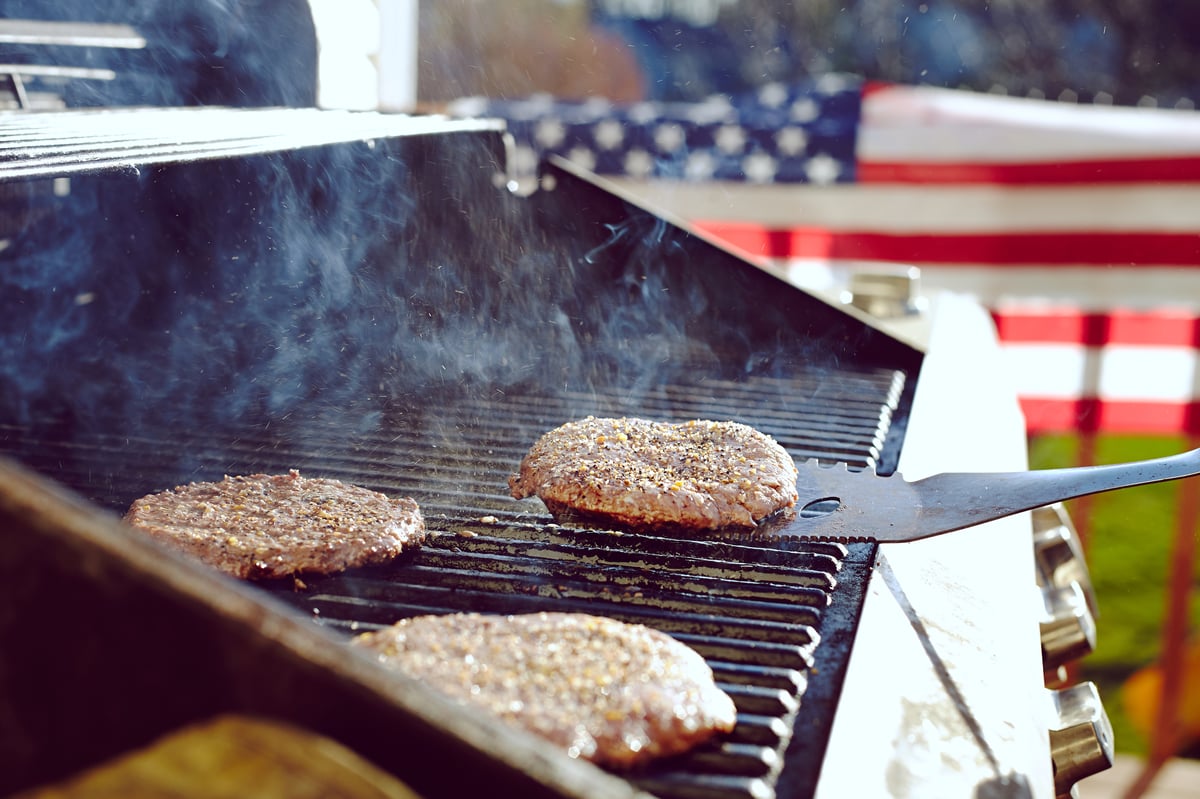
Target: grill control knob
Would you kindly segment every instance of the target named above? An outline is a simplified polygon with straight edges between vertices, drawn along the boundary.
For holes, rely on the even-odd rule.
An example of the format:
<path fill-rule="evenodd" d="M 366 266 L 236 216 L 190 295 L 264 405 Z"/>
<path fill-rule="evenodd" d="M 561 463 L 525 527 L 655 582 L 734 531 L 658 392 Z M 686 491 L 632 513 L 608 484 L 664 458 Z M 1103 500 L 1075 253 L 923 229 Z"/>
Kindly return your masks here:
<path fill-rule="evenodd" d="M 1075 784 L 1087 777 L 1111 767 L 1113 763 L 1113 737 L 1111 725 L 1101 703 L 1098 691 L 1093 683 L 1085 682 L 1070 688 L 1049 692 L 1059 721 L 1049 733 L 1056 797 L 1073 797 Z"/>
<path fill-rule="evenodd" d="M 1076 583 L 1060 588 L 1043 588 L 1043 597 L 1049 617 L 1040 623 L 1040 631 L 1044 671 L 1051 672 L 1092 652 L 1096 642 L 1096 626 L 1094 618 L 1087 604 L 1083 589 Z"/>
<path fill-rule="evenodd" d="M 1061 502 L 1032 511 L 1032 520 L 1038 583 L 1045 588 L 1064 588 L 1076 584 L 1082 591 L 1088 608 L 1094 617 L 1098 615 L 1094 591 L 1078 535 Z"/>
<path fill-rule="evenodd" d="M 1066 664 L 1088 654 L 1094 649 L 1096 638 L 1096 604 L 1089 574 L 1078 536 L 1062 504 L 1058 503 L 1034 510 L 1032 515 L 1037 581 L 1042 591 L 1047 615 L 1040 627 L 1044 667 L 1048 675 Z"/>

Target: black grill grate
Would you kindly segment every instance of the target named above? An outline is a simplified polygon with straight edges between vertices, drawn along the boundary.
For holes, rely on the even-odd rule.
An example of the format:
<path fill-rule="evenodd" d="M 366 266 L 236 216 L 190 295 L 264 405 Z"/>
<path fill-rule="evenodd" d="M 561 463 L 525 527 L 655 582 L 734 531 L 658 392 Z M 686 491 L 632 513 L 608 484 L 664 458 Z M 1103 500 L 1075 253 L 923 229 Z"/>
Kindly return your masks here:
<path fill-rule="evenodd" d="M 646 537 L 538 526 L 473 523 L 442 531 L 426 546 L 392 566 L 333 577 L 310 579 L 300 591 L 285 582 L 270 587 L 274 594 L 325 624 L 358 633 L 414 615 L 475 610 L 515 614 L 553 609 L 593 613 L 661 629 L 697 650 L 710 663 L 719 684 L 732 696 L 739 712 L 736 730 L 721 740 L 632 776 L 634 782 L 660 796 L 756 797 L 773 795 L 786 762 L 818 763 L 829 715 L 825 696 L 832 688 L 817 675 L 840 673 L 845 648 L 823 643 L 825 636 L 847 636 L 838 617 L 859 601 L 872 554 L 870 548 L 813 543 L 793 552 L 722 543 L 690 543 Z"/>
<path fill-rule="evenodd" d="M 515 501 L 508 494 L 507 479 L 534 440 L 549 428 L 586 415 L 632 415 L 667 421 L 705 419 L 741 421 L 772 436 L 797 460 L 841 461 L 857 468 L 876 466 L 907 378 L 902 370 L 868 368 L 797 374 L 787 378 L 749 377 L 742 381 L 698 379 L 695 383 L 596 392 L 514 393 L 426 398 L 419 408 L 397 406 L 366 424 L 359 418 L 349 430 L 335 407 L 327 416 L 311 414 L 256 427 L 157 430 L 149 427 L 134 433 L 79 432 L 68 428 L 0 424 L 0 448 L 105 506 L 121 512 L 138 496 L 194 480 L 218 479 L 225 474 L 284 471 L 294 468 L 417 499 L 427 516 L 461 520 L 494 514 L 503 521 L 540 520 L 545 512 L 537 503 Z"/>
<path fill-rule="evenodd" d="M 630 776 L 640 786 L 663 797 L 755 797 L 812 793 L 875 549 L 870 545 L 732 540 L 693 541 L 559 527 L 536 500 L 517 501 L 508 496 L 506 481 L 531 443 L 545 430 L 582 415 L 633 415 L 677 421 L 693 418 L 730 419 L 751 425 L 773 436 L 798 459 L 842 460 L 857 466 L 875 465 L 906 381 L 901 371 L 865 368 L 733 381 L 698 379 L 693 383 L 582 393 L 456 396 L 414 410 L 396 407 L 367 432 L 352 432 L 309 418 L 255 430 L 146 433 L 138 437 L 95 434 L 60 439 L 13 426 L 0 426 L 0 449 L 119 513 L 141 494 L 228 473 L 279 472 L 292 468 L 418 499 L 433 535 L 427 545 L 389 565 L 261 585 L 268 592 L 321 623 L 350 634 L 418 614 L 469 611 L 513 613 L 555 609 L 599 614 L 660 628 L 701 652 L 738 707 L 738 727 L 723 740 Z"/>

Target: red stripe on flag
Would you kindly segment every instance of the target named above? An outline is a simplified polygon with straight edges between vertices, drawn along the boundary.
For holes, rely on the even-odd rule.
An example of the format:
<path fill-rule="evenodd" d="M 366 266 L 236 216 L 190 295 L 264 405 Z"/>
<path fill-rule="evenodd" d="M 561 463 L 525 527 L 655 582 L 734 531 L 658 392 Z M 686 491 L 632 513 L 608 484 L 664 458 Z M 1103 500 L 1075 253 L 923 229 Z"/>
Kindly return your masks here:
<path fill-rule="evenodd" d="M 772 228 L 755 223 L 700 220 L 694 226 L 749 253 L 776 258 L 810 258 L 883 261 L 920 264 L 983 264 L 1005 266 L 1088 265 L 1157 266 L 1200 266 L 1200 233 L 1114 232 L 956 233 L 898 234 L 804 227 Z"/>
<path fill-rule="evenodd" d="M 1200 157 L 1182 156 L 1166 158 L 1121 158 L 1039 163 L 973 162 L 910 162 L 860 161 L 856 167 L 856 179 L 862 183 L 1053 185 L 1105 183 L 1188 183 L 1200 180 Z"/>
<path fill-rule="evenodd" d="M 828 229 L 797 227 L 786 229 L 773 229 L 757 223 L 714 221 L 699 221 L 694 223 L 694 227 L 711 235 L 740 250 L 755 255 L 776 258 L 798 257 L 815 258 L 833 258 L 834 240 L 840 235 Z"/>
<path fill-rule="evenodd" d="M 1087 314 L 1074 307 L 1053 307 L 1040 312 L 1011 312 L 997 309 L 992 314 L 1000 341 L 1010 343 L 1051 343 L 1082 344 L 1087 340 L 1085 318 Z"/>
<path fill-rule="evenodd" d="M 1111 334 L 1113 343 L 1164 346 L 1200 347 L 1200 318 L 1193 312 L 1179 309 L 1147 312 L 1119 311 L 1112 313 Z"/>
<path fill-rule="evenodd" d="M 863 98 L 873 94 L 896 88 L 899 84 L 885 81 L 875 80 L 865 80 L 860 91 Z"/>
<path fill-rule="evenodd" d="M 1087 313 L 1072 307 L 1050 307 L 1031 311 L 999 309 L 992 312 L 1000 340 L 1007 343 L 1060 343 L 1099 347 L 1110 345 L 1134 345 L 1200 348 L 1200 318 L 1193 312 L 1182 309 L 1167 309 L 1144 311 L 1117 309 L 1110 312 Z"/>
<path fill-rule="evenodd" d="M 1200 402 L 1111 401 L 1092 398 L 1070 399 L 1050 399 L 1022 396 L 1019 401 L 1026 420 L 1026 428 L 1029 434 L 1091 432 L 1148 435 L 1176 435 L 1181 433 L 1194 434 L 1200 433 Z"/>

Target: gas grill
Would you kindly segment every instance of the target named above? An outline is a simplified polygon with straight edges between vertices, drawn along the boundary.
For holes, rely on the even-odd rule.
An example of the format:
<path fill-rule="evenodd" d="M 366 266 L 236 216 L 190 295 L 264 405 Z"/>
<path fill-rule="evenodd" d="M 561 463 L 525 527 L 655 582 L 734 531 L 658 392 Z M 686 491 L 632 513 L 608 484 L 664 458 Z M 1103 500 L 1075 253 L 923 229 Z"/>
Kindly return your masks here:
<path fill-rule="evenodd" d="M 433 236 L 450 249 L 439 253 L 423 236 L 438 229 L 438 218 L 513 219 L 513 206 L 544 215 L 537 198 L 516 197 L 492 184 L 502 163 L 483 159 L 467 172 L 478 176 L 461 197 L 473 207 L 467 215 L 448 210 L 446 200 L 426 201 L 412 226 L 423 239 L 389 248 L 432 247 L 434 250 L 410 265 L 386 252 L 378 265 L 354 264 L 367 287 L 427 287 L 434 272 L 433 297 L 406 294 L 423 312 L 416 320 L 437 362 L 408 372 L 404 351 L 370 357 L 388 388 L 364 408 L 345 398 L 367 402 L 369 387 L 299 387 L 314 390 L 277 409 L 265 407 L 279 387 L 259 384 L 262 395 L 238 398 L 237 420 L 224 417 L 226 386 L 204 377 L 194 385 L 152 360 L 167 357 L 153 342 L 158 331 L 109 328 L 119 320 L 96 314 L 99 329 L 66 347 L 76 360 L 68 367 L 53 357 L 44 373 L 7 376 L 52 386 L 58 376 L 76 384 L 81 373 L 118 363 L 121 369 L 158 369 L 164 379 L 155 389 L 142 382 L 137 399 L 119 395 L 119 374 L 94 383 L 109 405 L 77 386 L 67 396 L 8 392 L 7 418 L 25 422 L 0 426 L 4 449 L 35 469 L 118 513 L 141 494 L 197 479 L 297 469 L 417 499 L 436 535 L 429 545 L 385 568 L 328 578 L 303 578 L 303 591 L 290 581 L 261 587 L 326 625 L 347 631 L 426 612 L 582 610 L 664 628 L 708 656 L 742 713 L 737 731 L 722 744 L 638 777 L 639 784 L 665 796 L 701 789 L 712 795 L 757 795 L 784 776 L 800 787 L 817 769 L 784 770 L 788 760 L 818 762 L 872 560 L 872 547 L 793 542 L 775 545 L 686 540 L 565 529 L 551 523 L 541 504 L 507 497 L 506 478 L 542 431 L 585 414 L 636 415 L 671 421 L 691 418 L 737 419 L 771 434 L 798 457 L 842 461 L 863 469 L 887 462 L 910 392 L 906 381 L 919 362 L 915 351 L 883 340 L 896 363 L 836 364 L 789 353 L 813 346 L 783 326 L 803 328 L 834 312 L 801 295 L 795 301 L 812 306 L 746 315 L 745 329 L 769 334 L 764 343 L 716 338 L 754 308 L 735 295 L 768 291 L 777 281 L 702 240 L 553 167 L 546 174 L 556 207 L 589 209 L 588 224 L 556 219 L 486 236 L 491 246 L 470 256 L 509 266 L 499 280 L 520 281 L 484 316 L 464 296 L 492 291 L 469 273 L 436 278 L 436 269 L 463 256 L 459 235 Z M 495 132 L 449 122 L 441 133 L 412 133 L 441 123 L 338 114 L 339 121 L 378 136 L 370 127 L 387 122 L 413 134 L 354 144 L 371 163 L 378 157 L 407 171 L 414 162 L 441 167 L 422 184 L 458 190 L 464 158 L 493 159 L 502 142 Z M 443 378 L 442 361 L 482 357 L 470 351 L 469 340 L 503 334 L 491 325 L 529 325 L 511 316 L 571 308 L 567 325 L 577 341 L 596 340 L 563 353 L 541 342 L 546 319 L 513 340 L 512 352 L 485 356 L 511 363 L 484 383 L 458 370 Z M 107 189 L 106 183 L 172 184 L 229 167 L 224 141 L 209 145 L 213 161 L 136 166 L 137 170 L 73 177 L 66 203 Z M 613 357 L 627 346 L 625 326 L 696 327 L 652 346 L 664 355 L 679 349 L 683 358 Z M 296 288 L 273 322 L 284 325 L 309 302 L 310 287 Z M 225 290 L 227 298 L 251 293 L 261 260 Z M 166 426 L 179 408 L 204 420 L 193 432 Z M 71 291 L 96 295 L 81 310 L 110 300 L 90 276 Z M 157 277 L 170 266 L 154 258 L 120 267 Z M 177 119 L 234 112 L 156 112 L 137 119 L 154 129 L 153 116 Z M 610 231 L 644 227 L 654 236 L 628 245 Z M 225 380 L 245 371 L 269 375 L 264 363 L 231 362 Z M 710 270 L 725 299 L 695 297 Z M 235 313 L 208 321 L 238 330 L 256 329 Z M 278 159 L 318 159 L 335 150 L 278 152 Z M 371 308 L 371 291 L 355 299 L 373 319 L 397 308 Z M 388 148 L 418 149 L 423 157 L 388 158 Z M 677 253 L 667 260 L 635 252 L 649 246 Z M 852 334 L 823 323 L 821 333 L 847 342 Z M 539 240 L 533 264 L 522 265 L 531 234 Z M 261 209 L 278 187 L 239 205 Z M 207 389 L 218 396 L 207 409 L 194 403 Z M 881 336 L 855 320 L 853 337 Z M 406 346 L 393 329 L 381 347 Z M 612 332 L 605 330 L 613 314 L 629 314 Z M 527 376 L 531 371 L 565 376 L 552 381 Z M 300 113 L 263 112 L 291 123 Z M 675 295 L 701 308 L 673 308 Z M 192 229 L 211 230 L 193 211 Z M 811 732 L 798 738 L 790 732 L 798 722 Z M 54 127 L 77 121 L 69 116 L 48 120 Z M 569 241 L 554 240 L 555 230 L 570 229 Z M 242 222 L 253 229 L 272 224 L 252 218 Z M 247 304 L 239 313 L 256 315 L 263 310 Z M 210 328 L 191 331 L 196 336 L 220 335 Z M 822 346 L 833 357 L 844 344 Z M 144 391 L 163 391 L 147 404 Z"/>
<path fill-rule="evenodd" d="M 794 456 L 879 471 L 964 468 L 1014 468 L 1023 455 L 1015 414 L 993 416 L 995 378 L 955 386 L 964 360 L 889 332 L 854 308 L 811 295 L 564 161 L 543 163 L 534 192 L 513 191 L 502 123 L 276 108 L 153 108 L 2 116 L 0 320 L 0 511 L 6 557 L 0 570 L 0 751 L 15 753 L 0 775 L 0 793 L 60 780 L 212 713 L 229 711 L 281 718 L 342 741 L 428 796 L 451 795 L 740 797 L 850 795 L 864 773 L 883 773 L 889 795 L 939 795 L 938 785 L 973 785 L 980 795 L 1052 796 L 1049 718 L 1034 610 L 1013 596 L 1037 598 L 1028 519 L 1016 518 L 906 549 L 745 536 L 690 540 L 557 525 L 538 501 L 509 498 L 505 480 L 541 432 L 586 414 L 739 420 L 773 436 Z M 715 742 L 632 774 L 612 775 L 562 756 L 382 670 L 344 645 L 349 635 L 418 614 L 576 610 L 651 625 L 699 650 L 739 709 L 736 730 Z M 149 543 L 116 520 L 134 498 L 190 481 L 292 469 L 417 499 L 432 535 L 427 544 L 387 565 L 257 584 L 238 584 Z M 959 736 L 946 773 L 899 772 L 933 756 L 905 732 L 882 758 L 860 737 L 905 701 L 921 734 Z M 962 440 L 962 422 L 981 428 L 974 448 L 926 444 L 946 433 Z M 920 709 L 928 682 L 945 690 L 943 715 Z M 976 609 L 943 648 L 943 619 Z M 1022 687 L 997 703 L 996 673 L 1013 675 Z M 950 299 L 948 338 L 971 342 Z M 884 605 L 912 611 L 879 636 Z M 998 591 L 1020 612 L 993 618 Z"/>

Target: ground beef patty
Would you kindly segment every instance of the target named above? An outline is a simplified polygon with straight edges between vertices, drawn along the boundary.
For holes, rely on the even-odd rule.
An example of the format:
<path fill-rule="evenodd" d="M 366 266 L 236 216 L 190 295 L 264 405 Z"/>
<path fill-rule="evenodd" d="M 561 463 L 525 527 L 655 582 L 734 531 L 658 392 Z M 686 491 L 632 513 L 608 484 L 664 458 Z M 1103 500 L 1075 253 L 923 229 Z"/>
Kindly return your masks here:
<path fill-rule="evenodd" d="M 305 478 L 294 469 L 285 475 L 226 476 L 221 482 L 196 482 L 135 500 L 124 519 L 136 528 L 227 573 L 240 578 L 263 579 L 303 573 L 332 573 L 351 567 L 387 561 L 425 538 L 424 520 L 414 499 L 396 498 L 331 479 Z"/>
<path fill-rule="evenodd" d="M 683 752 L 717 733 L 733 729 L 736 713 L 732 699 L 714 684 L 712 671 L 698 653 L 667 635 L 647 627 L 580 613 L 547 612 L 514 616 L 470 614 L 416 617 L 355 638 L 352 643 L 376 653 L 381 663 L 424 682 L 461 703 L 478 706 L 559 746 L 570 755 L 610 767 L 625 768 L 659 757 Z"/>
<path fill-rule="evenodd" d="M 676 425 L 633 418 L 588 418 L 548 431 L 536 442 L 508 482 L 514 498 L 538 496 L 559 520 L 614 526 L 640 531 L 681 532 L 754 529 L 760 520 L 797 503 L 797 468 L 788 453 L 772 438 L 748 426 L 732 422 L 692 421 Z"/>

